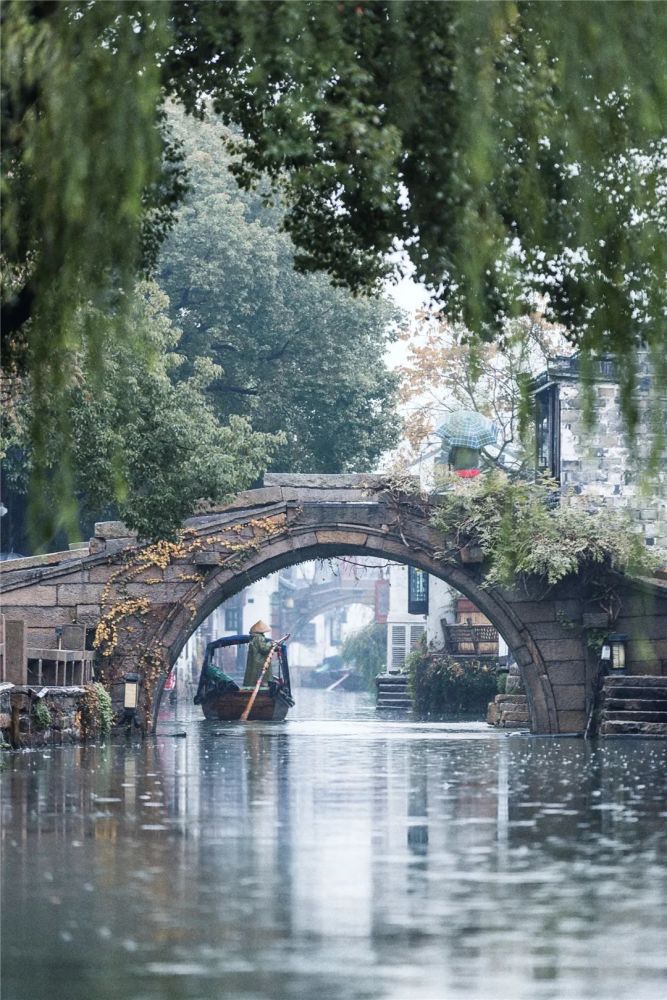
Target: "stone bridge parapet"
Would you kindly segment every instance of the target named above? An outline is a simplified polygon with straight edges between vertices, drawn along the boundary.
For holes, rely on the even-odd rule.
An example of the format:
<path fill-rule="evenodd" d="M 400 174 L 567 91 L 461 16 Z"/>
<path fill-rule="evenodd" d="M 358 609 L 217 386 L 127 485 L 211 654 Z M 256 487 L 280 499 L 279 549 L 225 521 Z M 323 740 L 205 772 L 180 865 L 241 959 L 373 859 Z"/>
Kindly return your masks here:
<path fill-rule="evenodd" d="M 30 646 L 48 646 L 55 626 L 77 622 L 96 632 L 102 672 L 111 684 L 133 669 L 143 676 L 144 712 L 149 718 L 158 677 L 172 666 L 190 634 L 217 606 L 254 581 L 288 565 L 316 558 L 348 554 L 372 556 L 413 564 L 442 579 L 472 600 L 504 636 L 519 666 L 528 697 L 532 731 L 544 733 L 583 732 L 599 668 L 585 624 L 601 609 L 591 586 L 568 579 L 556 587 L 508 590 L 484 586 L 484 564 L 466 564 L 430 524 L 429 502 L 418 496 L 389 494 L 379 477 L 361 475 L 340 477 L 280 475 L 266 475 L 263 487 L 240 494 L 223 507 L 203 510 L 186 522 L 179 541 L 142 545 L 118 522 L 99 523 L 88 547 L 24 565 L 4 563 L 0 572 L 5 617 L 26 619 Z M 667 673 L 667 584 L 617 578 L 616 587 L 619 610 L 612 630 L 628 633 L 628 670 L 633 673 Z"/>

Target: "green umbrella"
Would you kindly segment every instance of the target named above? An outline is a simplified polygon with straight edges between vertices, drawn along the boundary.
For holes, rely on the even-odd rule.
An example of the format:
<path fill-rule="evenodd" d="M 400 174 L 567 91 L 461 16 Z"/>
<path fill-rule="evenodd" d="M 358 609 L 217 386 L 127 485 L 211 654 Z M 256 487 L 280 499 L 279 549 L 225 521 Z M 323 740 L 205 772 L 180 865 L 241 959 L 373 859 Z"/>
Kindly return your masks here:
<path fill-rule="evenodd" d="M 476 411 L 462 410 L 448 415 L 443 422 L 437 429 L 436 434 L 443 440 L 443 450 L 449 453 L 453 447 L 464 447 L 479 450 L 487 445 L 496 444 L 498 432 L 497 424 Z"/>

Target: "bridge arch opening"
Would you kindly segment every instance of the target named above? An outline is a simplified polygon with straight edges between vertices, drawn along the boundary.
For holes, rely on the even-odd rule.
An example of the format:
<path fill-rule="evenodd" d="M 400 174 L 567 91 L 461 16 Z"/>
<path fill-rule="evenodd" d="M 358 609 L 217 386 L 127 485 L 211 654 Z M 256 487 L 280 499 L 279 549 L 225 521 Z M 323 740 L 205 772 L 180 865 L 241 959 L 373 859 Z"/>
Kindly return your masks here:
<path fill-rule="evenodd" d="M 363 534 L 358 541 L 350 538 L 354 534 L 346 524 L 337 528 L 328 526 L 324 540 L 321 533 L 305 532 L 292 536 L 286 546 L 284 538 L 267 539 L 240 572 L 221 571 L 209 573 L 199 594 L 196 606 L 176 607 L 163 626 L 158 637 L 164 651 L 166 664 L 171 670 L 189 638 L 212 612 L 251 584 L 284 568 L 313 560 L 350 556 L 372 557 L 418 568 L 443 581 L 477 606 L 502 636 L 518 665 L 527 696 L 532 730 L 540 732 L 557 732 L 558 725 L 553 693 L 540 652 L 530 640 L 511 606 L 499 593 L 484 586 L 471 570 L 457 562 L 443 562 L 430 547 L 412 545 L 406 538 L 385 532 Z"/>

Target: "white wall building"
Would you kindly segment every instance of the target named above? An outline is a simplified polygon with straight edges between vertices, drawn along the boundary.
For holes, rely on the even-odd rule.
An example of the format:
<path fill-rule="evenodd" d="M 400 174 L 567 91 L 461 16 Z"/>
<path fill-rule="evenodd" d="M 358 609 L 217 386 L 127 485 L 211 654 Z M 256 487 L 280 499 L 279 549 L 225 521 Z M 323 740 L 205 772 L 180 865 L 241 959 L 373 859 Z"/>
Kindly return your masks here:
<path fill-rule="evenodd" d="M 390 603 L 388 619 L 387 650 L 387 668 L 389 672 L 399 672 L 403 670 L 406 658 L 419 644 L 424 635 L 429 648 L 442 650 L 445 640 L 443 625 L 456 623 L 456 602 L 462 595 L 443 581 L 411 566 L 393 564 L 390 569 Z M 441 442 L 437 434 L 431 434 L 419 455 L 408 471 L 418 477 L 423 490 L 434 489 L 436 475 L 435 468 L 441 453 Z M 499 635 L 498 656 L 506 656 L 509 648 Z"/>

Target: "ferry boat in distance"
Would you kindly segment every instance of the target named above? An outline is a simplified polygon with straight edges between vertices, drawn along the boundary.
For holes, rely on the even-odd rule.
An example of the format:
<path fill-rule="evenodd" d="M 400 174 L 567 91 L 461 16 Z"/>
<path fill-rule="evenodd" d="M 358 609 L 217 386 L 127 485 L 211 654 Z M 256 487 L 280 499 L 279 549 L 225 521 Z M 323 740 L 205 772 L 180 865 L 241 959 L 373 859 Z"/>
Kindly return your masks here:
<path fill-rule="evenodd" d="M 248 645 L 252 638 L 249 634 L 222 637 L 207 644 L 194 703 L 200 705 L 205 718 L 220 721 L 240 720 L 253 693 L 255 687 L 242 687 L 215 665 L 215 651 L 229 647 Z M 260 686 L 248 717 L 248 721 L 283 721 L 294 702 L 292 697 L 286 645 L 283 641 L 276 643 L 278 673 L 269 682 L 268 686 Z"/>

